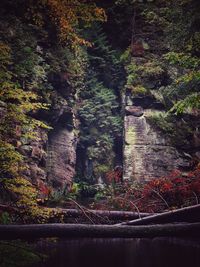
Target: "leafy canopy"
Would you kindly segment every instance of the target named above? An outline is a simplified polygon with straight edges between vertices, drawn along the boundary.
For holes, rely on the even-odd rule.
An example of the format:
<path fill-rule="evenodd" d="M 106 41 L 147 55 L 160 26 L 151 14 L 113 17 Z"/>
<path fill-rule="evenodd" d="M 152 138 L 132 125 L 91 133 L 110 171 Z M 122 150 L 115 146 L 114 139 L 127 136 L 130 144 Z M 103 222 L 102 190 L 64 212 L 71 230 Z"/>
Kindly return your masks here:
<path fill-rule="evenodd" d="M 55 27 L 56 31 L 58 37 L 61 42 L 66 42 L 66 41 L 74 46 L 78 44 L 83 45 L 89 45 L 91 44 L 79 35 L 78 29 L 80 25 L 86 27 L 90 26 L 93 21 L 106 21 L 106 16 L 104 10 L 96 5 L 94 1 L 80 0 L 36 0 L 38 1 L 29 0 L 29 3 L 27 11 L 27 18 L 30 14 L 35 24 L 43 26 L 47 23 L 47 19 L 50 19 L 50 23 Z"/>

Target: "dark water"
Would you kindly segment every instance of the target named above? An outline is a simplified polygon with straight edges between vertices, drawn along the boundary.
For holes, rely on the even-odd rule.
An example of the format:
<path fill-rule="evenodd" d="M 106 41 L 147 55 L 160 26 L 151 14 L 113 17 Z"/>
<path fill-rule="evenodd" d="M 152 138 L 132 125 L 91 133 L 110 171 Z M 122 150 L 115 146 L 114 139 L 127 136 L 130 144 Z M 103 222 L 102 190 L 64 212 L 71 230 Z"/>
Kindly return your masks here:
<path fill-rule="evenodd" d="M 169 238 L 155 238 L 153 239 L 91 239 L 69 240 L 59 240 L 56 242 L 52 242 L 42 241 L 39 245 L 40 250 L 51 255 L 47 262 L 33 267 L 200 267 L 200 240 Z"/>

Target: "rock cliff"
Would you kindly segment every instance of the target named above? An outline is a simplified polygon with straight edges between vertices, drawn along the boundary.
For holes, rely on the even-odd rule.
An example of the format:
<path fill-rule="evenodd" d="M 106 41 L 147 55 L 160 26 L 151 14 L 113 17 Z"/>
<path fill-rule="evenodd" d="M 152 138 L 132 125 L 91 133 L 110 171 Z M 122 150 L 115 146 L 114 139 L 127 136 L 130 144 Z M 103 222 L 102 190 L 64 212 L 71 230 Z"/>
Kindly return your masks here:
<path fill-rule="evenodd" d="M 66 106 L 64 108 L 61 104 L 53 108 L 45 114 L 39 114 L 40 117 L 45 116 L 46 120 L 51 122 L 52 128 L 50 131 L 38 129 L 37 133 L 37 139 L 23 144 L 17 149 L 27 158 L 26 163 L 26 169 L 23 174 L 38 187 L 49 186 L 56 190 L 64 191 L 65 190 L 69 190 L 72 184 L 75 173 L 76 157 L 77 133 L 77 119 L 74 113 L 74 110 Z"/>
<path fill-rule="evenodd" d="M 183 170 L 189 167 L 189 161 L 180 154 L 175 147 L 173 147 L 167 139 L 148 122 L 148 116 L 162 111 L 155 109 L 156 105 L 158 106 L 158 103 L 153 103 L 153 99 L 150 103 L 152 104 L 145 108 L 135 105 L 134 101 L 136 102 L 137 98 L 133 99 L 132 106 L 128 105 L 125 109 L 126 114 L 124 120 L 124 179 L 130 179 L 138 181 L 142 181 L 165 176 L 175 169 L 181 169 Z M 140 99 L 141 103 L 145 103 L 146 99 L 145 97 Z"/>
<path fill-rule="evenodd" d="M 77 138 L 74 129 L 68 129 L 62 125 L 57 125 L 54 129 L 49 135 L 48 144 L 48 163 L 47 167 L 48 175 L 48 182 L 52 183 L 53 188 L 61 190 L 70 189 L 75 174 L 76 156 L 76 152 Z"/>

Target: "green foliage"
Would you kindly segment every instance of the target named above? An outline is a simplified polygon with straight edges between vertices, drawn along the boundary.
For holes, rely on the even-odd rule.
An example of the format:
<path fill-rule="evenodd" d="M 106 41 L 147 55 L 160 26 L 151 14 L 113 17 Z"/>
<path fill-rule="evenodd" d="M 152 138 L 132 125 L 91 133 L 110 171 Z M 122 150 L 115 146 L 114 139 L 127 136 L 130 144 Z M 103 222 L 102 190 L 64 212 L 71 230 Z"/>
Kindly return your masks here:
<path fill-rule="evenodd" d="M 84 104 L 84 105 L 80 110 L 79 112 L 82 120 L 83 120 L 85 124 L 93 129 L 93 133 L 95 136 L 95 132 L 93 128 L 97 128 L 100 132 L 102 128 L 104 132 L 118 132 L 120 128 L 120 119 L 114 116 L 114 112 L 117 110 L 118 106 L 116 99 L 116 97 L 111 90 L 108 89 L 104 87 L 96 81 L 94 81 L 93 86 L 95 86 L 95 82 L 97 84 L 96 89 L 97 89 L 92 98 L 90 99 L 85 99 Z M 106 137 L 102 138 L 106 141 Z M 109 127 L 113 125 L 112 129 Z"/>
<path fill-rule="evenodd" d="M 194 110 L 199 108 L 199 95 L 200 77 L 200 73 L 197 67 L 199 65 L 192 64 L 193 60 L 190 56 L 183 60 L 179 58 L 175 60 L 170 60 L 171 64 L 175 64 L 174 65 L 178 64 L 182 67 L 186 68 L 184 72 L 184 74 L 181 74 L 177 75 L 177 79 L 168 87 L 162 92 L 162 93 L 168 104 L 169 109 L 170 107 L 170 112 L 175 112 L 176 114 L 185 113 L 190 113 Z M 196 58 L 195 61 L 197 63 Z"/>
<path fill-rule="evenodd" d="M 170 52 L 164 55 L 164 58 L 169 61 L 172 65 L 178 65 L 178 66 L 191 69 L 195 69 L 199 67 L 200 65 L 200 59 L 197 57 L 193 56 L 190 54 L 189 54 L 178 52 L 172 51 L 174 52 Z"/>
<path fill-rule="evenodd" d="M 165 4 L 168 8 L 167 18 L 170 22 L 167 28 L 166 27 L 166 32 L 171 39 L 170 43 L 172 44 L 176 51 L 177 46 L 178 44 L 179 49 L 185 51 L 191 52 L 195 51 L 195 52 L 199 51 L 198 43 L 199 27 L 198 29 L 199 11 L 199 6 L 197 1 L 193 0 L 185 1 L 179 0 L 175 2 L 169 1 L 170 2 Z"/>
<path fill-rule="evenodd" d="M 120 61 L 125 64 L 128 65 L 130 63 L 131 59 L 131 49 L 129 46 L 125 51 L 120 57 Z"/>
<path fill-rule="evenodd" d="M 137 60 L 130 59 L 130 48 L 124 54 L 124 61 L 127 74 L 127 88 L 132 88 L 136 86 L 141 86 L 146 88 L 150 87 L 151 90 L 157 89 L 164 83 L 165 88 L 159 91 L 163 96 L 164 102 L 169 110 L 179 113 L 186 113 L 198 109 L 198 96 L 195 95 L 199 93 L 199 68 L 200 64 L 199 57 L 199 26 L 200 12 L 198 2 L 195 0 L 184 1 L 180 0 L 176 1 L 171 0 L 169 1 L 158 0 L 154 1 L 150 4 L 146 2 L 140 4 L 137 0 L 132 5 L 132 1 L 118 1 L 117 4 L 122 7 L 123 6 L 129 19 L 134 14 L 133 5 L 136 13 L 136 19 L 135 24 L 137 28 L 132 29 L 133 38 L 140 38 L 147 41 L 151 49 L 145 53 L 143 59 Z M 124 6 L 128 6 L 132 10 L 129 14 Z M 164 51 L 170 51 L 166 54 L 162 55 Z M 147 27 L 150 32 L 145 32 Z M 137 25 L 143 25 L 141 29 Z M 131 37 L 131 28 L 129 32 Z"/>
<path fill-rule="evenodd" d="M 147 117 L 148 122 L 152 124 L 156 128 L 164 133 L 171 143 L 173 145 L 179 148 L 185 149 L 190 147 L 190 143 L 193 137 L 193 133 L 195 130 L 195 126 L 191 120 L 189 119 L 179 119 L 179 121 L 177 121 L 177 117 L 176 116 L 169 113 L 162 113 L 160 114 L 155 114 Z"/>
<path fill-rule="evenodd" d="M 9 10 L 10 14 L 17 14 L 21 20 L 25 20 L 25 22 L 36 26 L 42 29 L 49 30 L 49 33 L 53 35 L 57 42 L 67 43 L 73 47 L 80 45 L 90 45 L 90 43 L 80 36 L 78 29 L 80 25 L 87 27 L 91 26 L 92 22 L 96 21 L 100 21 L 102 22 L 106 20 L 106 16 L 104 10 L 96 5 L 95 1 L 86 2 L 82 3 L 82 1 L 76 0 L 70 0 L 66 1 L 58 0 L 51 0 L 45 1 L 41 0 L 37 0 L 33 2 L 24 0 L 17 0 L 13 3 L 12 1 L 7 2 L 6 0 L 2 0 L 1 7 L 4 12 Z"/>
<path fill-rule="evenodd" d="M 147 120 L 152 123 L 160 129 L 167 133 L 172 134 L 173 134 L 174 130 L 172 117 L 171 119 L 168 115 L 169 114 L 164 113 L 164 114 L 162 113 L 160 114 L 156 114 L 148 116 Z"/>
<path fill-rule="evenodd" d="M 36 187 L 30 182 L 24 178 L 22 177 L 16 177 L 18 178 L 7 179 L 3 179 L 0 184 L 3 189 L 5 196 L 5 197 L 4 201 L 9 202 L 11 202 L 14 207 L 18 209 L 18 215 L 17 213 L 14 217 L 13 215 L 13 221 L 14 220 L 25 223 L 35 222 L 36 223 L 44 223 L 49 221 L 51 217 L 55 216 L 54 212 L 50 209 L 46 208 L 42 208 L 38 206 L 38 192 Z"/>
<path fill-rule="evenodd" d="M 85 86 L 84 90 L 80 91 L 81 104 L 79 110 L 79 114 L 81 123 L 80 140 L 79 144 L 85 151 L 86 159 L 92 162 L 92 172 L 91 177 L 96 178 L 105 174 L 105 170 L 113 169 L 114 159 L 114 151 L 113 153 L 115 139 L 122 135 L 122 124 L 119 101 L 120 97 L 120 90 L 121 90 L 124 78 L 123 79 L 124 72 L 117 53 L 110 45 L 107 38 L 100 25 L 96 25 L 87 33 L 93 43 L 93 47 L 88 49 L 87 63 L 85 63 Z M 81 176 L 83 177 L 86 175 L 81 172 Z"/>
<path fill-rule="evenodd" d="M 56 110 L 61 110 L 61 104 L 66 108 L 71 108 L 75 117 L 80 106 L 81 132 L 81 146 L 84 146 L 87 152 L 87 159 L 94 159 L 94 172 L 97 176 L 112 167 L 114 155 L 113 148 L 115 138 L 120 136 L 122 129 L 119 102 L 123 78 L 123 69 L 117 52 L 110 46 L 106 36 L 103 32 L 102 26 L 94 25 L 92 30 L 88 30 L 93 21 L 105 21 L 105 12 L 93 2 L 84 4 L 79 1 L 43 1 L 37 0 L 33 5 L 32 1 L 1 1 L 1 8 L 0 32 L 1 36 L 0 47 L 0 114 L 1 118 L 0 135 L 0 169 L 1 197 L 6 196 L 5 201 L 19 209 L 19 218 L 14 216 L 17 222 L 47 222 L 51 217 L 52 213 L 47 209 L 42 209 L 38 206 L 39 198 L 38 189 L 23 175 L 29 176 L 29 164 L 37 162 L 32 156 L 28 158 L 27 153 L 23 151 L 23 145 L 28 146 L 33 140 L 37 140 L 40 128 L 50 129 L 47 123 L 39 120 L 40 116 L 51 123 L 55 123 L 54 116 L 50 116 Z M 57 199 L 65 192 L 56 192 L 52 198 Z M 88 35 L 89 42 L 81 35 Z M 89 46 L 84 48 L 79 45 Z M 50 111 L 46 111 L 49 107 Z"/>
<path fill-rule="evenodd" d="M 0 170 L 1 177 L 6 177 L 3 175 L 14 176 L 18 174 L 20 170 L 19 165 L 23 162 L 23 158 L 16 149 L 17 142 L 20 142 L 20 139 L 24 137 L 29 138 L 34 138 L 34 130 L 38 127 L 43 127 L 48 128 L 47 124 L 32 118 L 27 114 L 43 108 L 47 109 L 47 105 L 38 102 L 38 95 L 34 92 L 21 89 L 19 83 L 15 79 L 14 73 L 10 72 L 9 68 L 13 63 L 11 60 L 11 54 L 12 50 L 5 43 L 1 42 L 0 45 L 0 56 L 2 60 L 0 67 L 0 98 L 2 105 L 2 110 L 0 130 L 0 136 L 1 140 L 0 145 L 0 159 L 1 172 Z"/>
<path fill-rule="evenodd" d="M 10 224 L 12 221 L 8 212 L 2 212 L 0 215 L 0 224 Z"/>
<path fill-rule="evenodd" d="M 72 197 L 78 199 L 95 197 L 93 196 L 96 194 L 97 190 L 95 186 L 90 184 L 86 182 L 81 182 L 77 183 L 73 183 L 71 191 L 69 197 Z"/>
<path fill-rule="evenodd" d="M 200 94 L 198 93 L 193 93 L 184 98 L 184 100 L 179 100 L 173 107 L 170 111 L 171 112 L 176 113 L 174 114 L 179 114 L 187 112 L 187 114 L 190 110 L 194 111 L 194 109 L 199 110 L 200 108 Z"/>
<path fill-rule="evenodd" d="M 89 159 L 98 161 L 97 165 L 106 164 L 111 167 L 110 163 L 111 163 L 113 154 L 112 152 L 114 143 L 114 139 L 121 134 L 121 119 L 118 113 L 119 107 L 115 95 L 111 89 L 106 88 L 100 83 L 94 78 L 89 81 L 88 90 L 83 93 L 91 95 L 85 99 L 84 98 L 83 106 L 79 108 L 79 113 L 82 124 L 82 132 L 80 140 L 83 145 L 87 148 L 87 155 Z M 102 173 L 97 166 L 96 168 L 96 176 L 98 173 Z"/>
<path fill-rule="evenodd" d="M 103 83 L 105 87 L 111 88 L 114 89 L 118 94 L 123 84 L 124 76 L 124 72 L 123 67 L 120 61 L 120 57 L 118 52 L 112 48 L 105 33 L 103 30 L 102 26 L 98 24 L 97 24 L 95 25 L 94 25 L 89 33 L 89 35 L 92 41 L 93 45 L 88 51 L 88 55 L 89 61 L 91 66 L 94 66 L 95 72 L 97 79 Z"/>
<path fill-rule="evenodd" d="M 25 179 L 23 175 L 28 167 L 27 161 L 30 162 L 25 155 L 20 154 L 20 148 L 24 143 L 28 143 L 39 138 L 38 134 L 39 128 L 50 129 L 48 125 L 42 121 L 38 120 L 37 112 L 49 108 L 49 104 L 52 104 L 51 96 L 53 88 L 49 81 L 50 70 L 48 62 L 48 53 L 44 53 L 43 48 L 38 44 L 38 40 L 44 41 L 47 36 L 43 31 L 31 25 L 27 25 L 16 17 L 8 15 L 8 18 L 2 17 L 0 23 L 1 40 L 0 45 L 0 56 L 1 60 L 0 67 L 0 104 L 1 108 L 0 113 L 1 120 L 0 131 L 0 164 L 1 200 L 11 205 L 15 205 L 19 210 L 18 214 L 14 213 L 10 218 L 12 222 L 26 223 L 35 222 L 41 223 L 46 222 L 55 215 L 52 211 L 38 206 L 39 196 L 38 190 L 42 188 L 37 188 Z M 39 38 L 40 33 L 42 37 Z"/>
<path fill-rule="evenodd" d="M 134 17 L 133 5 L 135 10 L 135 16 L 134 27 L 127 28 L 130 38 L 132 33 L 132 41 L 139 39 L 147 41 L 150 48 L 147 52 L 144 47 L 144 54 L 140 57 L 131 58 L 131 49 L 130 45 L 121 58 L 125 66 L 127 77 L 126 87 L 133 97 L 138 96 L 152 95 L 164 104 L 169 113 L 164 116 L 155 116 L 148 119 L 152 124 L 164 132 L 171 140 L 175 145 L 182 146 L 184 144 L 188 146 L 190 137 L 192 139 L 192 133 L 195 129 L 188 120 L 187 116 L 191 115 L 198 116 L 200 105 L 199 90 L 200 86 L 199 69 L 200 65 L 199 54 L 199 25 L 200 13 L 198 1 L 194 0 L 184 1 L 180 0 L 176 1 L 171 0 L 169 1 L 157 0 L 149 4 L 145 1 L 140 1 L 141 3 L 129 1 L 117 1 L 117 5 L 122 7 L 131 21 Z M 131 9 L 129 14 L 125 6 Z M 186 119 L 180 117 L 186 115 Z M 177 130 L 177 123 L 179 126 Z"/>
<path fill-rule="evenodd" d="M 107 164 L 104 164 L 96 166 L 95 170 L 97 174 L 105 175 L 109 170 L 110 172 L 110 166 L 106 165 Z"/>
<path fill-rule="evenodd" d="M 129 91 L 130 89 L 131 91 L 132 96 L 139 96 L 137 95 L 141 96 L 144 96 L 149 94 L 149 92 L 146 88 L 141 85 L 137 85 L 135 86 L 129 87 Z"/>
<path fill-rule="evenodd" d="M 198 1 L 193 0 L 185 1 L 180 0 L 176 1 L 164 1 L 161 10 L 155 3 L 154 8 L 154 12 L 159 19 L 166 22 L 160 25 L 164 33 L 165 42 L 168 44 L 170 51 L 162 57 L 165 61 L 173 67 L 176 72 L 176 77 L 170 86 L 163 93 L 169 108 L 171 112 L 175 112 L 175 114 L 186 113 L 191 113 L 193 109 L 199 109 L 199 84 L 200 86 L 199 71 L 200 62 L 199 55 L 199 21 L 200 17 Z"/>
<path fill-rule="evenodd" d="M 11 144 L 6 142 L 7 141 L 0 141 L 0 175 L 2 179 L 2 177 L 11 176 L 15 177 L 14 176 L 18 175 L 19 170 L 21 165 L 23 161 L 23 157 L 20 153 L 16 151 L 15 147 Z"/>
<path fill-rule="evenodd" d="M 144 61 L 145 62 L 140 62 L 138 63 L 136 59 L 132 58 L 130 61 L 126 61 L 125 63 L 125 67 L 127 74 L 127 79 L 125 87 L 131 92 L 132 96 L 136 96 L 139 95 L 141 96 L 150 95 L 150 90 L 148 89 L 152 89 L 152 82 L 153 84 L 153 90 L 155 86 L 154 84 L 159 84 L 161 79 L 165 72 L 165 71 L 162 66 L 162 63 L 159 62 L 158 59 L 154 58 L 150 58 Z"/>
<path fill-rule="evenodd" d="M 133 60 L 129 65 L 128 64 L 126 68 L 127 74 L 127 87 L 134 85 L 137 80 L 138 77 L 137 72 L 137 66 Z"/>
<path fill-rule="evenodd" d="M 140 77 L 142 78 L 155 79 L 157 78 L 164 73 L 164 72 L 163 68 L 162 68 L 160 63 L 156 60 L 155 59 L 153 60 L 148 61 L 140 66 L 138 66 L 137 71 L 142 74 L 141 75 Z"/>
<path fill-rule="evenodd" d="M 64 187 L 63 189 L 55 190 L 53 190 L 51 191 L 49 196 L 47 202 L 49 205 L 57 205 L 61 204 L 66 201 L 66 200 L 69 196 L 69 194 Z"/>

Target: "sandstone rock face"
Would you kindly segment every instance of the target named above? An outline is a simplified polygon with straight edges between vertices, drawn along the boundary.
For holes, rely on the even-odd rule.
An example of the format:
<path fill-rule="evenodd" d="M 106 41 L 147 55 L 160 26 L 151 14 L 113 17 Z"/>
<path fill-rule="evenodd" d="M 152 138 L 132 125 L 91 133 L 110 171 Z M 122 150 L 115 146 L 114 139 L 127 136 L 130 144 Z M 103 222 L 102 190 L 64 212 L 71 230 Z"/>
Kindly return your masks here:
<path fill-rule="evenodd" d="M 46 180 L 45 184 L 49 187 L 54 190 L 63 192 L 69 190 L 73 181 L 73 178 L 75 174 L 76 154 L 77 138 L 79 123 L 76 113 L 75 107 L 72 107 L 68 102 L 76 100 L 74 96 L 75 92 L 72 92 L 70 87 L 67 82 L 65 75 L 60 75 L 52 78 L 52 83 L 56 90 L 52 99 L 52 104 L 50 109 L 39 114 L 39 117 L 46 121 L 51 125 L 52 129 L 48 133 L 46 145 L 45 149 L 46 153 L 45 170 Z M 41 153 L 37 146 L 34 146 L 31 153 L 32 158 L 39 158 L 44 157 Z M 35 170 L 40 176 L 40 180 L 43 180 L 42 173 L 35 169 Z"/>
<path fill-rule="evenodd" d="M 64 191 L 64 190 L 68 191 L 72 184 L 75 173 L 76 157 L 76 151 L 78 138 L 77 136 L 79 123 L 77 119 L 76 112 L 71 108 L 66 105 L 59 105 L 60 111 L 52 122 L 53 124 L 53 130 L 50 131 L 48 136 L 47 155 L 47 179 L 49 184 L 56 190 Z M 56 114 L 53 112 L 54 116 Z"/>
<path fill-rule="evenodd" d="M 177 150 L 169 144 L 167 140 L 158 132 L 149 125 L 146 118 L 147 118 L 149 113 L 156 112 L 156 110 L 145 109 L 143 112 L 143 115 L 139 116 L 137 112 L 126 113 L 124 124 L 125 143 L 124 144 L 124 174 L 123 178 L 125 179 L 140 181 L 148 180 L 159 177 L 165 176 L 173 170 L 176 169 L 186 168 L 189 164 L 188 160 L 183 158 Z M 141 112 L 141 107 L 133 107 L 126 107 L 126 110 L 140 110 Z"/>
<path fill-rule="evenodd" d="M 23 175 L 35 185 L 36 185 L 41 193 L 41 198 L 46 197 L 42 192 L 47 192 L 50 187 L 53 190 L 57 190 L 62 191 L 70 189 L 75 174 L 76 154 L 77 136 L 79 123 L 77 117 L 76 112 L 69 104 L 69 99 L 73 100 L 74 93 L 70 91 L 66 84 L 61 84 L 60 78 L 54 82 L 54 86 L 60 88 L 59 91 L 54 92 L 50 109 L 39 111 L 36 115 L 38 119 L 47 122 L 52 128 L 52 130 L 40 129 L 39 127 L 34 134 L 37 138 L 33 140 L 23 140 L 19 148 L 20 153 L 24 155 L 26 160 L 26 168 L 24 171 Z"/>
<path fill-rule="evenodd" d="M 59 128 L 55 128 L 49 136 L 48 147 L 48 167 L 47 165 L 48 173 L 48 180 L 54 188 L 60 190 L 69 189 L 72 183 L 73 178 L 75 173 L 76 153 L 76 149 L 77 139 L 73 130 L 71 131 L 65 128 L 61 127 Z"/>

